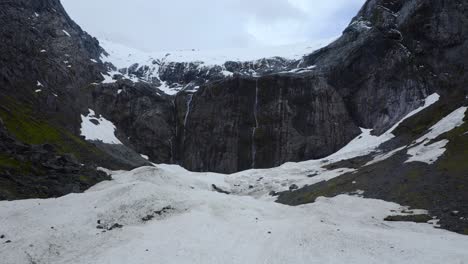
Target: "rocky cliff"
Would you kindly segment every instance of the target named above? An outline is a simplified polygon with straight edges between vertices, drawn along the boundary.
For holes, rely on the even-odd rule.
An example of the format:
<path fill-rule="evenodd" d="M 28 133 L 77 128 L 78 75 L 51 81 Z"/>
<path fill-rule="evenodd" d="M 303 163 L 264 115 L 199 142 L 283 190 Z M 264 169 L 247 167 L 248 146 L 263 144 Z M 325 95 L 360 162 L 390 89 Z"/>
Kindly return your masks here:
<path fill-rule="evenodd" d="M 233 172 L 253 168 L 267 168 L 277 166 L 288 161 L 298 161 L 325 156 L 336 151 L 361 132 L 351 118 L 342 99 L 334 88 L 328 85 L 325 79 L 315 76 L 292 76 L 270 75 L 260 78 L 246 78 L 239 76 L 204 86 L 196 93 L 186 95 L 180 94 L 176 100 L 178 117 L 177 124 L 179 148 L 179 161 L 189 169 L 199 171 Z"/>
<path fill-rule="evenodd" d="M 327 156 L 343 146 L 359 133 L 358 127 L 372 128 L 376 134 L 381 134 L 411 111 L 421 105 L 423 98 L 436 91 L 442 94 L 448 94 L 464 88 L 467 78 L 466 71 L 467 31 L 466 4 L 458 1 L 438 1 L 435 5 L 430 1 L 368 1 L 340 38 L 328 46 L 317 51 L 290 65 L 309 70 L 302 72 L 289 69 L 289 73 L 267 73 L 253 79 L 241 74 L 205 85 L 193 95 L 179 94 L 176 100 L 178 123 L 178 162 L 191 170 L 230 172 L 252 168 L 263 168 L 276 166 L 288 161 L 298 161 Z"/>
<path fill-rule="evenodd" d="M 329 83 L 337 89 L 346 101 L 356 121 L 361 126 L 376 129 L 376 133 L 381 133 L 417 104 L 422 95 L 435 91 L 448 92 L 465 88 L 467 77 L 466 71 L 467 63 L 465 57 L 467 50 L 467 29 L 468 21 L 466 15 L 467 4 L 462 1 L 428 1 L 424 0 L 402 1 L 373 0 L 367 2 L 345 31 L 342 37 L 330 45 L 304 58 L 303 65 L 317 65 L 328 77 Z"/>

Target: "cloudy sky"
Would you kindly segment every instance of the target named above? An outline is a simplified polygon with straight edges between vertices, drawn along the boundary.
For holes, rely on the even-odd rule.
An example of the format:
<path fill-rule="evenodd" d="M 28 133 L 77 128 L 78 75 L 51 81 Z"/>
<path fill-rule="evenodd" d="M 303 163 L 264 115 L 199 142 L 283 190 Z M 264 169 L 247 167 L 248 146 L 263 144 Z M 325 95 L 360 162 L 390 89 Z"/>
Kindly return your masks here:
<path fill-rule="evenodd" d="M 78 0 L 61 0 L 65 7 L 73 19 L 81 25 L 86 31 L 99 38 L 103 38 L 147 51 L 152 51 L 186 49 L 212 49 L 285 45 L 290 44 L 325 39 L 339 35 L 366 0 L 206 0 Z"/>

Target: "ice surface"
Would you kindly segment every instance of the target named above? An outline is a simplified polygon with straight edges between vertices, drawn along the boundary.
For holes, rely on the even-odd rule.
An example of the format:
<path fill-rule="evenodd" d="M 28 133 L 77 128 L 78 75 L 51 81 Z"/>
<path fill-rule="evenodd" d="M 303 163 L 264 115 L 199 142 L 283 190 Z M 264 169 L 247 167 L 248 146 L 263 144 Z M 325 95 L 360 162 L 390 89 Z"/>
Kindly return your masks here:
<path fill-rule="evenodd" d="M 153 60 L 157 60 L 169 62 L 202 62 L 206 65 L 221 65 L 228 61 L 252 61 L 265 58 L 280 57 L 288 59 L 301 59 L 304 55 L 309 54 L 318 49 L 325 46 L 337 38 L 331 38 L 308 43 L 302 43 L 291 45 L 266 47 L 246 49 L 245 48 L 231 49 L 207 50 L 183 50 L 152 52 L 145 52 L 122 45 L 121 44 L 101 39 L 100 44 L 109 54 L 108 59 L 118 68 L 124 68 L 136 63 L 143 65 L 149 65 Z"/>
<path fill-rule="evenodd" d="M 56 199 L 0 202 L 0 230 L 11 243 L 0 243 L 3 264 L 32 263 L 65 264 L 72 263 L 100 264 L 109 263 L 116 264 L 173 263 L 177 264 L 210 263 L 282 263 L 466 263 L 468 259 L 468 237 L 435 228 L 429 224 L 383 222 L 386 216 L 403 209 L 399 204 L 344 195 L 333 198 L 319 198 L 314 204 L 292 207 L 249 196 L 227 195 L 213 191 L 212 184 L 228 190 L 242 178 L 208 173 L 192 173 L 175 166 L 160 165 L 156 167 L 143 167 L 130 172 L 115 172 L 113 181 L 100 183 L 83 194 L 72 194 Z M 109 230 L 116 223 L 124 227 Z M 268 177 L 268 169 L 263 174 Z"/>

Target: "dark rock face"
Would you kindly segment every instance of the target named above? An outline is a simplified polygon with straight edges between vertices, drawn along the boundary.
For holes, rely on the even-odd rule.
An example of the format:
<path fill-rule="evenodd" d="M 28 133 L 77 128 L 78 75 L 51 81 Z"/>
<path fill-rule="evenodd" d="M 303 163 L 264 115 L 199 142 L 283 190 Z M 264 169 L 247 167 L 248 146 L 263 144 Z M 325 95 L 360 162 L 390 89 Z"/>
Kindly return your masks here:
<path fill-rule="evenodd" d="M 108 175 L 102 172 L 98 171 L 92 166 L 79 163 L 72 155 L 60 154 L 54 146 L 48 144 L 40 145 L 31 145 L 22 143 L 7 134 L 5 127 L 0 123 L 0 200 L 35 198 L 57 197 L 76 192 L 82 192 L 98 182 L 111 179 Z"/>
<path fill-rule="evenodd" d="M 163 163 L 173 163 L 173 154 L 175 147 L 174 106 L 170 97 L 157 90 L 154 86 L 146 83 L 134 83 L 123 80 L 116 83 L 97 85 L 90 88 L 92 91 L 89 97 L 89 104 L 92 109 L 103 114 L 115 124 L 117 128 L 117 135 L 126 146 L 135 150 L 139 153 L 149 156 L 151 160 Z"/>
<path fill-rule="evenodd" d="M 354 124 L 339 94 L 322 79 L 317 77 L 292 77 L 272 75 L 257 79 L 237 77 L 205 86 L 196 94 L 181 95 L 176 99 L 178 131 L 180 163 L 191 170 L 230 172 L 234 172 L 251 168 L 265 168 L 277 166 L 288 161 L 298 161 L 321 157 L 333 153 L 361 132 Z"/>
<path fill-rule="evenodd" d="M 98 61 L 103 51 L 97 40 L 81 30 L 68 16 L 58 0 L 28 0 L 8 1 L 2 0 L 0 4 L 0 80 L 0 117 L 4 126 L 1 132 L 0 145 L 0 199 L 12 199 L 38 197 L 44 198 L 64 195 L 68 193 L 82 191 L 96 183 L 109 178 L 104 174 L 95 170 L 98 165 L 114 169 L 131 167 L 113 159 L 79 137 L 81 120 L 79 115 L 87 109 L 86 100 L 82 99 L 82 88 L 93 82 L 102 80 L 101 72 L 105 72 L 105 66 Z"/>
<path fill-rule="evenodd" d="M 94 82 L 102 80 L 101 73 L 106 71 L 104 65 L 92 61 L 98 62 L 100 56 L 103 51 L 97 40 L 86 33 L 70 19 L 58 0 L 21 0 L 19 1 L 1 1 L 0 24 L 1 22 L 0 35 L 2 40 L 0 44 L 0 57 L 3 61 L 0 65 L 0 92 L 6 96 L 14 97 L 18 94 L 18 99 L 29 104 L 33 104 L 42 112 L 52 116 L 57 124 L 79 134 L 80 115 L 76 115 L 86 108 L 79 99 L 81 94 L 80 88 Z"/>
<path fill-rule="evenodd" d="M 467 66 L 466 56 L 468 45 L 467 19 L 466 14 L 468 6 L 467 2 L 446 0 L 438 1 L 419 0 L 409 1 L 369 0 L 345 31 L 342 37 L 330 45 L 304 58 L 303 65 L 316 65 L 327 77 L 329 83 L 336 88 L 343 97 L 359 126 L 376 129 L 379 134 L 417 106 L 424 95 L 436 91 L 443 93 L 448 90 L 467 89 L 463 85 L 467 83 L 467 75 L 465 70 Z"/>

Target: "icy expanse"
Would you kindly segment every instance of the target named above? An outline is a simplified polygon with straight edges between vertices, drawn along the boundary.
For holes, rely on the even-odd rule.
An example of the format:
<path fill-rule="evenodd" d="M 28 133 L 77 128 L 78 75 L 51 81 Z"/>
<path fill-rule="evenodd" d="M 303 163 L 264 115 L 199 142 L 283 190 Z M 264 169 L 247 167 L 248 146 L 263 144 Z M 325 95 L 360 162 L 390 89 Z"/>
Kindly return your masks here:
<path fill-rule="evenodd" d="M 148 263 L 316 263 L 468 263 L 468 237 L 436 229 L 428 224 L 400 223 L 383 222 L 383 218 L 405 208 L 393 203 L 343 195 L 333 198 L 319 198 L 316 203 L 304 206 L 292 207 L 274 203 L 265 199 L 240 194 L 228 195 L 213 191 L 212 184 L 229 191 L 247 175 L 222 175 L 206 173 L 191 173 L 176 166 L 161 165 L 154 167 L 145 167 L 129 172 L 114 172 L 112 181 L 101 183 L 83 194 L 72 194 L 58 199 L 0 202 L 0 231 L 10 243 L 0 242 L 1 262 L 6 264 L 39 263 L 133 264 Z M 268 178 L 268 170 L 261 174 Z"/>
<path fill-rule="evenodd" d="M 102 54 L 101 61 L 114 65 L 118 69 L 103 73 L 104 80 L 103 83 L 114 83 L 112 76 L 122 74 L 125 79 L 129 79 L 135 82 L 141 81 L 145 82 L 155 78 L 161 81 L 161 86 L 158 88 L 167 94 L 174 95 L 184 87 L 171 87 L 165 82 L 160 80 L 159 72 L 160 68 L 169 63 L 175 62 L 188 63 L 198 63 L 200 68 L 205 67 L 212 67 L 216 65 L 224 68 L 223 75 L 230 76 L 234 73 L 227 71 L 224 67 L 224 63 L 228 61 L 243 62 L 253 61 L 254 62 L 266 58 L 279 57 L 291 60 L 300 60 L 304 55 L 309 54 L 333 41 L 335 38 L 331 39 L 319 40 L 314 42 L 283 46 L 276 46 L 264 48 L 205 50 L 184 50 L 153 52 L 145 52 L 106 40 L 100 40 L 100 44 L 106 51 L 108 55 Z M 117 70 L 131 67 L 138 63 L 138 68 L 147 67 L 146 75 L 142 78 L 138 78 L 134 75 L 126 73 L 123 74 Z M 297 71 L 302 71 L 308 69 L 300 69 Z"/>
<path fill-rule="evenodd" d="M 252 61 L 265 58 L 269 58 L 278 56 L 287 59 L 301 59 L 304 55 L 309 54 L 318 49 L 327 45 L 337 38 L 332 38 L 306 43 L 300 43 L 292 45 L 278 46 L 273 46 L 264 48 L 236 49 L 202 50 L 194 49 L 169 51 L 151 52 L 146 52 L 131 48 L 124 45 L 106 40 L 100 40 L 100 45 L 110 54 L 107 58 L 109 62 L 113 63 L 118 68 L 122 68 L 127 67 L 134 63 L 145 65 L 150 63 L 154 60 L 159 60 L 169 62 L 202 62 L 206 65 L 221 65 L 227 61 Z"/>

